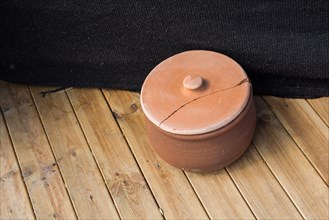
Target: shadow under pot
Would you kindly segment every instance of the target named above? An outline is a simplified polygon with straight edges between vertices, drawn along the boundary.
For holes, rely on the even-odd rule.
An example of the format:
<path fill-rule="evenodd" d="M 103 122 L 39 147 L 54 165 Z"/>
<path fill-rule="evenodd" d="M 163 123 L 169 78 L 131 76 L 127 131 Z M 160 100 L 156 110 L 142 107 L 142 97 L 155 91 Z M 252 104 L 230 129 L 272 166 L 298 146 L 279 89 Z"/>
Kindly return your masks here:
<path fill-rule="evenodd" d="M 192 50 L 175 55 L 163 61 L 152 70 L 145 80 L 141 92 L 141 104 L 145 117 L 147 133 L 151 144 L 159 156 L 168 163 L 180 169 L 199 172 L 210 172 L 218 170 L 238 159 L 247 149 L 252 139 L 256 124 L 256 117 L 251 84 L 246 74 L 239 64 L 230 58 L 222 54 L 210 51 L 198 50 Z"/>

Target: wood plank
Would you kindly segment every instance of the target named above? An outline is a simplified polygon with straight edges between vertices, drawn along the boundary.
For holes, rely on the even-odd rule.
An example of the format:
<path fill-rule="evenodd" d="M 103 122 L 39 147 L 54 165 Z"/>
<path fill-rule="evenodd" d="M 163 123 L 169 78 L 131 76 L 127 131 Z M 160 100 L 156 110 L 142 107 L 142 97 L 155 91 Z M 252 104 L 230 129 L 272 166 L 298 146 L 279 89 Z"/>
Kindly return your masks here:
<path fill-rule="evenodd" d="M 41 118 L 54 152 L 70 194 L 75 208 L 77 212 L 78 217 L 84 219 L 118 219 L 119 217 L 103 179 L 84 136 L 80 126 L 68 99 L 66 93 L 59 93 L 48 95 L 43 98 L 39 93 L 46 90 L 50 90 L 50 88 L 33 87 L 31 91 Z"/>
<path fill-rule="evenodd" d="M 186 173 L 192 185 L 200 200 L 204 206 L 208 213 L 211 219 L 256 219 L 246 203 L 225 169 L 223 169 L 215 173 L 205 174 L 186 172 Z"/>
<path fill-rule="evenodd" d="M 57 165 L 48 142 L 38 115 L 27 87 L 0 82 L 0 95 L 1 105 L 8 127 L 22 172 L 22 174 L 30 196 L 36 217 L 42 219 L 52 219 L 56 218 L 71 219 L 75 218 L 76 216 Z"/>
<path fill-rule="evenodd" d="M 257 113 L 257 129 L 254 137 L 253 142 L 258 151 L 264 159 L 269 167 L 298 209 L 304 218 L 315 219 L 328 219 L 329 215 L 328 205 L 328 199 L 329 191 L 327 186 L 323 180 L 319 175 L 287 132 L 263 100 L 259 97 L 255 97 Z"/>
<path fill-rule="evenodd" d="M 139 103 L 139 94 L 122 91 L 115 91 L 103 90 L 105 96 L 109 104 L 117 117 L 116 118 L 127 140 L 146 179 L 160 207 L 161 211 L 167 219 L 207 219 L 208 217 L 205 211 L 200 203 L 186 177 L 182 171 L 174 168 L 162 161 L 155 153 L 151 147 L 145 134 L 145 130 L 143 117 Z"/>
<path fill-rule="evenodd" d="M 0 110 L 0 176 L 0 219 L 33 219 L 35 218 L 31 204 L 28 195 L 27 191 L 24 185 L 23 181 L 17 161 L 15 155 L 3 117 Z"/>
<path fill-rule="evenodd" d="M 329 162 L 329 129 L 318 115 L 304 99 L 285 99 L 273 97 L 265 97 L 265 99 L 272 110 L 289 133 L 308 158 L 325 181 L 328 186 L 329 184 Z"/>
<path fill-rule="evenodd" d="M 302 219 L 302 217 L 292 202 L 273 175 L 266 164 L 266 163 L 261 157 L 253 145 L 251 145 L 245 154 L 238 160 L 226 168 L 228 170 L 235 183 L 246 200 L 255 215 L 256 215 L 257 219 Z"/>
<path fill-rule="evenodd" d="M 74 89 L 67 92 L 70 100 L 82 127 L 87 140 L 92 150 L 104 176 L 110 192 L 118 209 L 121 218 L 126 219 L 162 219 L 162 216 L 150 190 L 120 130 L 106 102 L 102 93 L 99 89 Z"/>
<path fill-rule="evenodd" d="M 323 98 L 313 99 L 309 99 L 307 100 L 308 102 L 314 109 L 326 124 L 328 127 L 329 125 L 329 97 L 321 97 Z"/>

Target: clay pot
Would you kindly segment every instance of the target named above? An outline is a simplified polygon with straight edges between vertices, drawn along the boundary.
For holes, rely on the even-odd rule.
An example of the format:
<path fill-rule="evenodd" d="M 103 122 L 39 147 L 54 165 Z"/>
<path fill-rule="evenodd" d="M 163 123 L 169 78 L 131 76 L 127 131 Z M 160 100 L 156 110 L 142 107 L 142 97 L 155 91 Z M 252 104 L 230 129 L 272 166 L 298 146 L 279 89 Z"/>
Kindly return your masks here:
<path fill-rule="evenodd" d="M 181 53 L 168 58 L 155 67 L 146 78 L 141 91 L 141 105 L 146 117 L 146 128 L 151 144 L 160 157 L 173 166 L 186 170 L 202 172 L 208 172 L 220 169 L 238 159 L 246 150 L 250 143 L 255 130 L 256 118 L 255 109 L 253 101 L 251 84 L 244 70 L 232 59 L 224 55 L 215 52 L 200 50 L 194 50 Z"/>

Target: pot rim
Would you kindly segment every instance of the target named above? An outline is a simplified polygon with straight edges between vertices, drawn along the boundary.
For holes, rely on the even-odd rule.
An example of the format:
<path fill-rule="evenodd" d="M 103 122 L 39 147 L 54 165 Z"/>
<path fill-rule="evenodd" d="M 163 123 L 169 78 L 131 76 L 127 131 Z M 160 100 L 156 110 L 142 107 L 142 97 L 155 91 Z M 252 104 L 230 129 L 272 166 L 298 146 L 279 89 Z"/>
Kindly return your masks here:
<path fill-rule="evenodd" d="M 246 105 L 239 115 L 233 119 L 233 120 L 223 127 L 220 128 L 206 133 L 198 134 L 185 135 L 181 134 L 177 134 L 166 131 L 157 126 L 150 120 L 146 116 L 146 118 L 154 127 L 154 129 L 157 129 L 162 133 L 170 138 L 183 140 L 190 141 L 194 141 L 198 140 L 209 139 L 225 133 L 230 131 L 230 130 L 235 127 L 240 125 L 239 124 L 251 109 L 254 108 L 253 92 L 251 88 L 251 90 L 250 95 L 248 99 L 248 101 Z"/>

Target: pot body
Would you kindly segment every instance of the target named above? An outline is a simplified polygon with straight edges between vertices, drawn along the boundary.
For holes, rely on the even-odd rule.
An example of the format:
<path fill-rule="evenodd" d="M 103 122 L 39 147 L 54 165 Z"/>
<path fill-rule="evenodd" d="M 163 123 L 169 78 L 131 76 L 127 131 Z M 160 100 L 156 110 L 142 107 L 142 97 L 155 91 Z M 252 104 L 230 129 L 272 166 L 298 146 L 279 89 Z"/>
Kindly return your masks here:
<path fill-rule="evenodd" d="M 189 171 L 202 172 L 211 172 L 216 171 L 233 162 L 239 158 L 247 149 L 252 139 L 256 125 L 256 113 L 252 94 L 250 94 L 248 102 L 244 109 L 235 119 L 225 126 L 221 128 L 208 133 L 193 135 L 180 135 L 167 132 L 156 126 L 145 116 L 147 133 L 152 146 L 161 158 L 168 163 L 178 168 Z"/>

